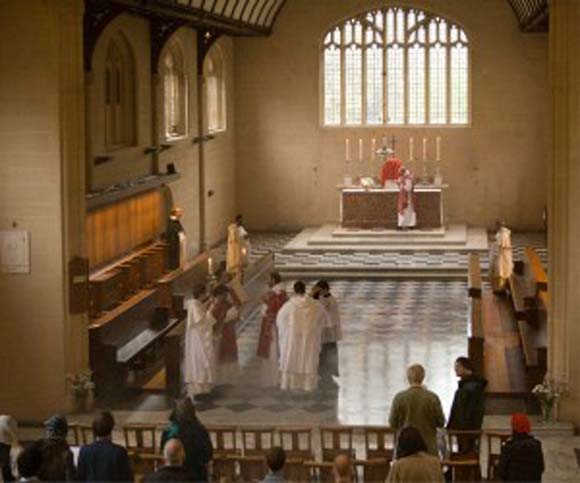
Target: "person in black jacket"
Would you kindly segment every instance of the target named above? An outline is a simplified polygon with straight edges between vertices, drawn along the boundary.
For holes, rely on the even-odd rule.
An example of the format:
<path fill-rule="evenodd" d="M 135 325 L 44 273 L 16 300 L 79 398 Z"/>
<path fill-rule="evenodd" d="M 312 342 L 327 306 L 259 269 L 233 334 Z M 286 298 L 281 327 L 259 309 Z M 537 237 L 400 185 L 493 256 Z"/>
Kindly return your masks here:
<path fill-rule="evenodd" d="M 126 482 L 133 481 L 133 476 L 127 451 L 124 447 L 114 444 L 111 438 L 113 429 L 115 424 L 113 416 L 110 412 L 102 412 L 93 420 L 93 431 L 96 439 L 93 443 L 83 446 L 80 451 L 78 461 L 78 481 L 95 482 L 115 481 Z"/>
<path fill-rule="evenodd" d="M 39 442 L 39 447 L 42 454 L 42 462 L 41 467 L 38 472 L 38 478 L 43 481 L 74 481 L 76 478 L 76 472 L 73 454 L 66 439 L 68 432 L 68 423 L 65 417 L 61 415 L 54 415 L 45 422 L 47 437 Z"/>
<path fill-rule="evenodd" d="M 177 402 L 175 410 L 170 414 L 170 426 L 163 432 L 161 443 L 162 450 L 169 440 L 175 438 L 179 439 L 182 443 L 185 450 L 185 469 L 192 474 L 195 482 L 206 482 L 208 478 L 207 473 L 207 465 L 211 459 L 213 454 L 213 447 L 209 434 L 197 417 L 193 403 L 189 397 Z"/>
<path fill-rule="evenodd" d="M 153 473 L 148 475 L 144 479 L 144 483 L 163 482 L 191 482 L 195 481 L 195 477 L 184 468 L 185 455 L 185 451 L 181 442 L 179 439 L 170 439 L 165 444 L 163 453 L 165 465 Z"/>
<path fill-rule="evenodd" d="M 529 434 L 531 430 L 531 425 L 528 417 L 524 414 L 514 414 L 511 421 L 512 429 L 512 437 L 503 445 L 498 466 L 498 475 L 501 480 L 507 482 L 513 481 L 518 482 L 532 483 L 541 482 L 544 469 L 544 461 L 541 443 Z"/>
<path fill-rule="evenodd" d="M 480 430 L 482 426 L 484 414 L 485 390 L 487 383 L 485 379 L 474 374 L 474 369 L 470 360 L 465 357 L 459 357 L 455 362 L 455 370 L 456 374 L 460 379 L 458 383 L 458 388 L 455 394 L 448 421 L 447 428 L 454 430 Z"/>

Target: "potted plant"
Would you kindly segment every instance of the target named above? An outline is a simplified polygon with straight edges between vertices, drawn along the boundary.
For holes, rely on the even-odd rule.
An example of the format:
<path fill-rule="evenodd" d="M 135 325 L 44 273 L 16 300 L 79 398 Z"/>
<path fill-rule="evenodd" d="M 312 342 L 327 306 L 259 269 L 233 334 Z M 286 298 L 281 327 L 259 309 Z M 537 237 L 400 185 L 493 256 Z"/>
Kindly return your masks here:
<path fill-rule="evenodd" d="M 544 422 L 550 422 L 553 418 L 553 411 L 558 401 L 564 392 L 562 386 L 549 379 L 545 379 L 542 383 L 537 385 L 533 388 L 532 392 L 539 401 L 542 413 L 542 418 Z"/>
<path fill-rule="evenodd" d="M 92 392 L 95 386 L 92 380 L 92 371 L 86 370 L 78 374 L 70 375 L 67 378 L 69 382 L 71 391 L 74 397 L 75 407 L 75 412 L 87 412 L 89 408 L 89 403 L 92 397 Z"/>

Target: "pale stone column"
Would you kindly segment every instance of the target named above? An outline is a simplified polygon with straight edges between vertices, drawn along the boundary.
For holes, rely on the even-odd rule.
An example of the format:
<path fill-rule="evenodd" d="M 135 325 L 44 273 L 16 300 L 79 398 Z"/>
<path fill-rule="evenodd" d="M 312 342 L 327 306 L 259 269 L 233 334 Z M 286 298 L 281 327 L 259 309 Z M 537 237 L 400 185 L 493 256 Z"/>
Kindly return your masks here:
<path fill-rule="evenodd" d="M 85 230 L 86 215 L 85 192 L 86 143 L 85 130 L 85 78 L 83 62 L 83 20 L 84 4 L 83 0 L 59 0 L 51 3 L 51 8 L 55 9 L 59 44 L 58 50 L 59 93 L 62 207 L 64 282 L 63 288 L 65 323 L 64 331 L 65 367 L 68 374 L 74 374 L 89 368 L 88 351 L 88 316 L 86 312 L 81 314 L 71 314 L 69 310 L 69 282 L 68 263 L 73 257 L 87 257 Z"/>
<path fill-rule="evenodd" d="M 562 401 L 561 418 L 580 422 L 580 310 L 580 93 L 580 37 L 577 33 L 577 27 L 580 23 L 580 3 L 576 0 L 552 0 L 550 15 L 550 76 L 552 95 L 552 156 L 549 180 L 549 284 L 551 303 L 549 314 L 549 374 L 557 381 L 568 384 L 569 396 Z"/>

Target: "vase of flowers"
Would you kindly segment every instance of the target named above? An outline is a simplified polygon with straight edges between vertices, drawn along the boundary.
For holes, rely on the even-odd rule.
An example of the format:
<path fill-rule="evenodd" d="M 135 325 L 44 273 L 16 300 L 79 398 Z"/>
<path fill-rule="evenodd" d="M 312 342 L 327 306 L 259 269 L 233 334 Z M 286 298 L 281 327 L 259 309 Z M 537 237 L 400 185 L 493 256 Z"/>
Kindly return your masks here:
<path fill-rule="evenodd" d="M 546 379 L 542 383 L 537 385 L 533 388 L 532 392 L 539 401 L 542 413 L 542 418 L 543 422 L 551 422 L 553 419 L 553 413 L 556 405 L 563 393 L 563 388 L 552 380 Z"/>
<path fill-rule="evenodd" d="M 79 373 L 80 374 L 69 375 L 67 379 L 69 381 L 71 392 L 74 398 L 75 408 L 75 412 L 80 413 L 86 412 L 89 410 L 89 406 L 92 399 L 92 394 L 95 386 L 92 380 L 92 371 L 86 370 Z"/>

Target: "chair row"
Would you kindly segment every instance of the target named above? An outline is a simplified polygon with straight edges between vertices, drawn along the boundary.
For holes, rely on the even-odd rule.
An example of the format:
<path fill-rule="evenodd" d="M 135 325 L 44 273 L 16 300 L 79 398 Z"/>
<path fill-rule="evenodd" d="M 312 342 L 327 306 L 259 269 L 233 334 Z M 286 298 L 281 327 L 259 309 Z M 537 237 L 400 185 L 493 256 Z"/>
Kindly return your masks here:
<path fill-rule="evenodd" d="M 214 466 L 219 474 L 233 475 L 246 473 L 250 467 L 259 472 L 263 464 L 265 455 L 272 446 L 281 446 L 285 451 L 289 460 L 289 467 L 297 466 L 299 475 L 324 473 L 324 464 L 329 463 L 340 453 L 349 453 L 355 461 L 365 461 L 367 465 L 360 463 L 361 471 L 381 471 L 378 461 L 388 463 L 393 459 L 395 444 L 395 433 L 392 428 L 381 426 L 365 426 L 275 427 L 260 427 L 225 425 L 207 427 L 212 440 L 214 451 Z M 473 431 L 454 431 L 446 430 L 445 435 L 447 452 L 445 458 L 446 465 L 458 462 L 468 465 L 479 464 L 482 437 L 486 437 L 488 461 L 487 470 L 488 477 L 492 477 L 496 468 L 503 443 L 509 438 L 509 433 Z M 141 424 L 130 424 L 122 427 L 125 446 L 130 453 L 138 458 L 154 461 L 161 460 L 158 434 L 165 426 Z M 91 426 L 74 423 L 70 425 L 74 445 L 89 444 L 94 439 Z M 364 455 L 357 455 L 353 441 L 355 434 L 362 435 L 364 442 Z M 317 432 L 319 437 L 321 460 L 317 462 L 313 439 Z M 463 442 L 469 440 L 471 451 L 466 455 Z M 323 466 L 317 467 L 318 462 Z"/>

